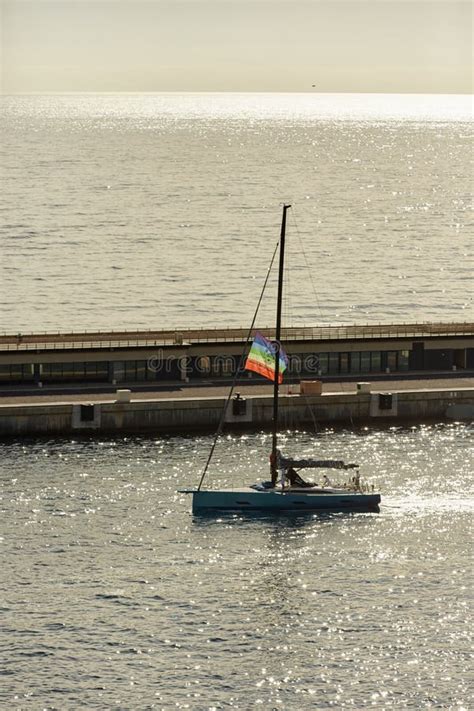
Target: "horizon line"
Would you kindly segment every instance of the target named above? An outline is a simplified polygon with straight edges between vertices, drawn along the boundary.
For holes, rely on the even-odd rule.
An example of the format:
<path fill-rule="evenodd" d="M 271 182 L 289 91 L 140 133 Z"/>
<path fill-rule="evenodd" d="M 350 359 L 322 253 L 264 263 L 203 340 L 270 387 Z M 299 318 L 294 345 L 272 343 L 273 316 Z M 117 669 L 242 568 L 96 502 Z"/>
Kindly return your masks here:
<path fill-rule="evenodd" d="M 264 89 L 260 90 L 191 90 L 178 89 L 174 90 L 105 90 L 95 91 L 91 90 L 71 91 L 56 91 L 52 90 L 30 91 L 6 92 L 0 91 L 0 96 L 74 95 L 118 95 L 122 94 L 131 95 L 176 94 L 304 94 L 317 96 L 326 95 L 363 95 L 386 96 L 449 96 L 470 97 L 474 98 L 474 92 L 440 92 L 418 91 L 398 91 L 394 92 L 380 91 L 338 91 L 334 90 L 321 91 L 281 90 L 280 91 Z"/>

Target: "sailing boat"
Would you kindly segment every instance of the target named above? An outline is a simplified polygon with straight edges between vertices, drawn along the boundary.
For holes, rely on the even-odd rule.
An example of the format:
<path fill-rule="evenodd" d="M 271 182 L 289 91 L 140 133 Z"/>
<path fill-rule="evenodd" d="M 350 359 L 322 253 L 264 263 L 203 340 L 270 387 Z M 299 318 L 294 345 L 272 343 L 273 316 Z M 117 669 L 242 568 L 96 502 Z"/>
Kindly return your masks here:
<path fill-rule="evenodd" d="M 191 493 L 193 513 L 207 512 L 241 511 L 271 512 L 294 511 L 378 511 L 381 498 L 379 493 L 366 491 L 361 486 L 358 472 L 351 479 L 351 483 L 339 488 L 334 488 L 329 483 L 329 479 L 325 476 L 326 485 L 319 486 L 306 482 L 296 470 L 306 468 L 321 469 L 358 470 L 358 465 L 346 463 L 340 460 L 295 459 L 283 456 L 278 447 L 279 405 L 279 387 L 282 379 L 283 353 L 280 343 L 282 309 L 286 222 L 287 211 L 292 205 L 284 204 L 283 209 L 279 247 L 279 265 L 275 338 L 273 346 L 273 384 L 272 450 L 270 457 L 271 480 L 236 489 L 204 489 L 202 486 L 218 435 L 216 437 L 198 487 L 194 490 L 180 490 L 184 493 Z M 224 409 L 224 415 L 230 400 L 230 394 Z"/>

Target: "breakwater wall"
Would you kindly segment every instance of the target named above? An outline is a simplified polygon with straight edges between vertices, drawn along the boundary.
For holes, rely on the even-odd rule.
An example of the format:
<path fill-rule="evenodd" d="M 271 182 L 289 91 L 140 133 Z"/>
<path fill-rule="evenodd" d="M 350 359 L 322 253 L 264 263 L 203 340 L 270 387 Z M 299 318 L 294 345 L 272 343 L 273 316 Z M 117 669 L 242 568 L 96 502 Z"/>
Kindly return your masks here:
<path fill-rule="evenodd" d="M 158 434 L 198 431 L 215 431 L 221 418 L 225 397 L 185 398 L 172 399 L 139 399 L 127 401 L 97 401 L 85 404 L 72 402 L 24 403 L 0 405 L 0 437 L 43 435 L 49 436 L 75 434 L 150 432 Z M 295 428 L 318 424 L 373 422 L 373 424 L 414 420 L 474 419 L 474 388 L 399 391 L 395 393 L 363 392 L 304 396 L 300 395 L 283 395 L 280 399 L 281 428 Z M 256 429 L 269 427 L 272 417 L 272 398 L 268 396 L 250 396 L 230 403 L 226 417 L 226 428 L 231 429 Z"/>

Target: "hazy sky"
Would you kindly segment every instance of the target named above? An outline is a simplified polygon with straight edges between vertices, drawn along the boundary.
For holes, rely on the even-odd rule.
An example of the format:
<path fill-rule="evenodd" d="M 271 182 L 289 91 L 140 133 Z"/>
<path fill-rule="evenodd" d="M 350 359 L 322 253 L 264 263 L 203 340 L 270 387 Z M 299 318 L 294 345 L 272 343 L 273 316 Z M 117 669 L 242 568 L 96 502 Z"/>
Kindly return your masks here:
<path fill-rule="evenodd" d="M 348 91 L 463 93 L 472 92 L 472 5 L 468 0 L 1 0 L 1 90 L 6 93 L 38 91 Z"/>

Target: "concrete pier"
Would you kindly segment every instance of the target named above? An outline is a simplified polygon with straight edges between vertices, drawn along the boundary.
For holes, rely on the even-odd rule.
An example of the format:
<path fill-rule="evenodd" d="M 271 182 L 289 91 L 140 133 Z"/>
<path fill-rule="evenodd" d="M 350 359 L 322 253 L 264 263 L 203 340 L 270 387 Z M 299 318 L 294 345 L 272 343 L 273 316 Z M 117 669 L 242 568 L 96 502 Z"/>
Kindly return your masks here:
<path fill-rule="evenodd" d="M 158 434 L 171 433 L 188 433 L 192 431 L 215 431 L 222 415 L 225 396 L 220 392 L 215 395 L 172 396 L 162 397 L 129 397 L 101 398 L 99 394 L 93 399 L 47 400 L 36 398 L 34 402 L 26 402 L 18 398 L 0 406 L 0 437 L 20 436 L 147 432 Z M 281 429 L 340 423 L 398 423 L 415 420 L 474 419 L 474 387 L 458 387 L 453 385 L 441 388 L 399 389 L 395 392 L 373 386 L 371 392 L 365 388 L 344 392 L 329 392 L 318 395 L 283 394 L 280 401 Z M 240 399 L 238 409 L 231 401 L 226 418 L 226 429 L 260 429 L 270 426 L 272 415 L 272 399 L 270 394 L 245 394 Z"/>

